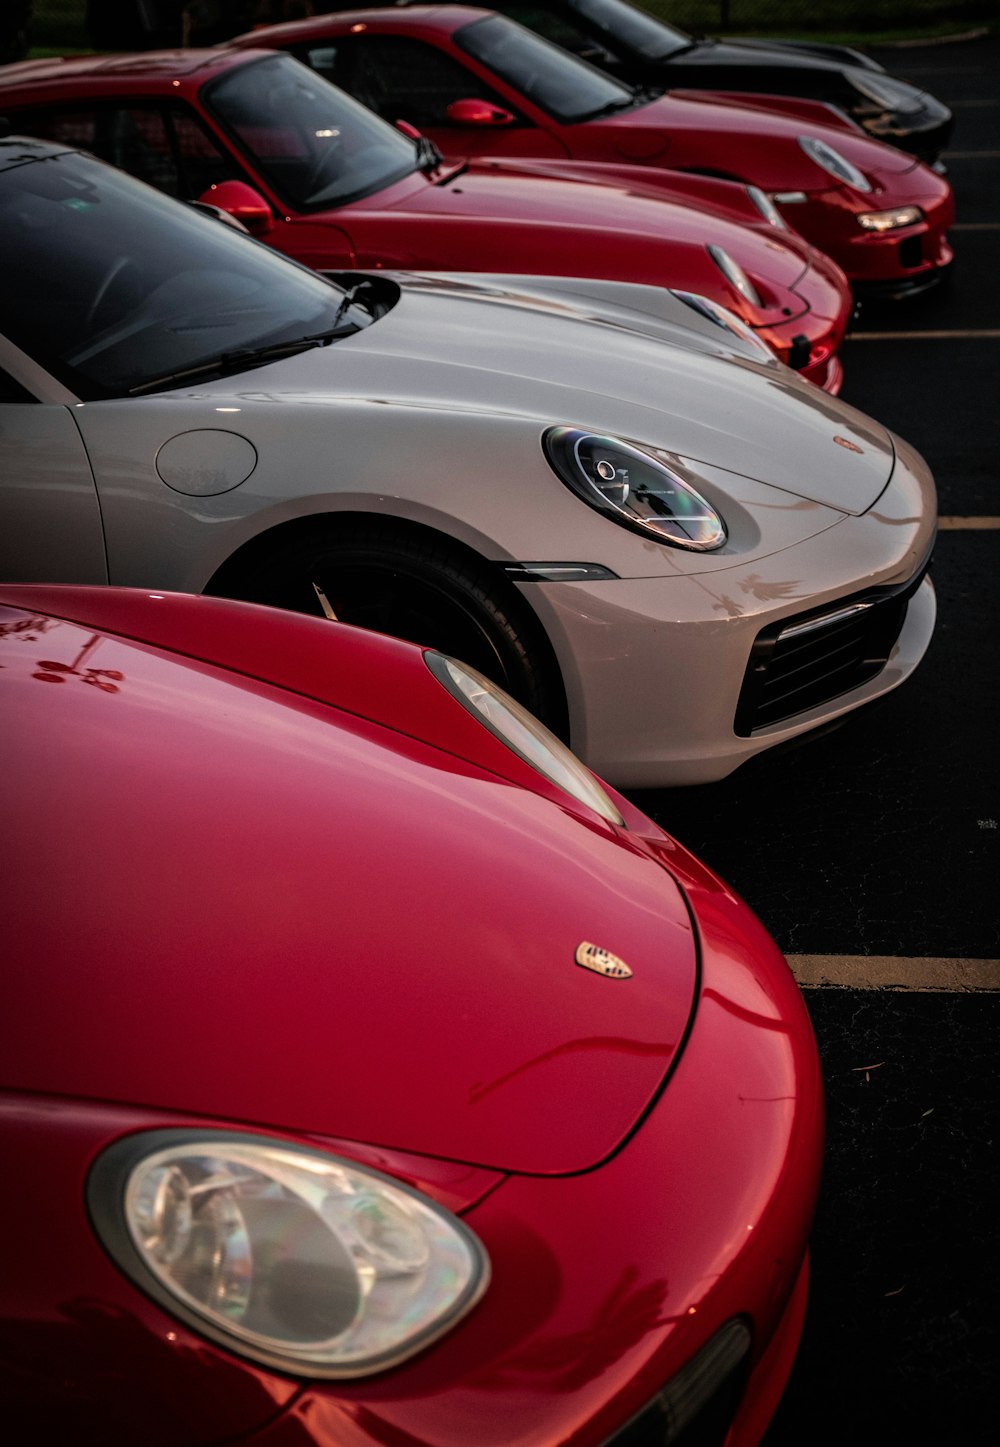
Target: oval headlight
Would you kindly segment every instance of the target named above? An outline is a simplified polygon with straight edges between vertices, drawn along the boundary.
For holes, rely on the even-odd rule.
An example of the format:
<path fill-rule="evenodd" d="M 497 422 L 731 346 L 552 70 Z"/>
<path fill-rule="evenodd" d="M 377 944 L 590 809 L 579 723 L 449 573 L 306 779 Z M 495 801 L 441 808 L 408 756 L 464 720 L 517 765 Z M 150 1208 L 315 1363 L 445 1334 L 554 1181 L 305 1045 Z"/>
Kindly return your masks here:
<path fill-rule="evenodd" d="M 748 345 L 764 359 L 774 362 L 777 356 L 751 327 L 738 316 L 717 302 L 700 294 L 677 290 L 672 290 L 672 295 L 696 312 Z"/>
<path fill-rule="evenodd" d="M 423 656 L 434 677 L 451 693 L 454 698 L 509 748 L 538 772 L 575 799 L 617 826 L 624 827 L 624 818 L 596 778 L 576 756 L 532 714 L 497 685 L 469 666 L 428 649 Z"/>
<path fill-rule="evenodd" d="M 749 184 L 746 189 L 749 198 L 762 217 L 771 225 L 777 229 L 784 230 L 789 230 L 786 222 L 770 197 L 759 187 Z"/>
<path fill-rule="evenodd" d="M 398 1364 L 450 1329 L 483 1294 L 489 1279 L 488 1259 L 480 1243 L 460 1221 L 416 1192 L 372 1170 L 309 1148 L 237 1133 L 169 1130 L 141 1133 L 118 1141 L 97 1160 L 88 1181 L 88 1206 L 97 1232 L 118 1266 L 172 1315 L 224 1346 L 266 1366 L 315 1378 L 360 1377 Z"/>
<path fill-rule="evenodd" d="M 628 442 L 559 425 L 548 430 L 542 439 L 547 458 L 559 477 L 585 502 L 620 524 L 663 543 L 695 551 L 709 551 L 724 545 L 727 535 L 724 521 L 700 493 L 660 460 Z"/>
<path fill-rule="evenodd" d="M 745 271 L 724 248 L 716 244 L 708 244 L 707 249 L 708 253 L 719 270 L 741 296 L 754 307 L 761 308 L 762 304 L 759 294 Z"/>
<path fill-rule="evenodd" d="M 865 97 L 878 105 L 892 110 L 901 115 L 913 115 L 923 110 L 925 103 L 922 94 L 913 87 L 892 77 L 875 73 L 851 71 L 850 83 Z"/>
<path fill-rule="evenodd" d="M 818 138 L 809 136 L 798 136 L 798 144 L 814 162 L 832 176 L 859 191 L 867 193 L 872 189 L 871 184 L 861 171 L 826 142 Z"/>

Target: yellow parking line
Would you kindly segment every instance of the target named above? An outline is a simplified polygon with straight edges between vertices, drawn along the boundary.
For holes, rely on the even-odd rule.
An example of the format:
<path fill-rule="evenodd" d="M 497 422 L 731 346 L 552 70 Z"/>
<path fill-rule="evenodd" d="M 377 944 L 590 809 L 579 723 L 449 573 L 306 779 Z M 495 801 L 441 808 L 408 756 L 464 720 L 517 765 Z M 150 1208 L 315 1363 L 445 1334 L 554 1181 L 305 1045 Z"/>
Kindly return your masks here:
<path fill-rule="evenodd" d="M 945 330 L 873 332 L 848 332 L 846 340 L 851 341 L 955 340 L 962 339 L 1000 339 L 1000 328 L 985 328 L 983 329 Z"/>
<path fill-rule="evenodd" d="M 915 992 L 1000 993 L 1000 959 L 979 959 L 832 955 L 787 955 L 786 959 L 801 988 L 846 988 L 861 990 L 911 991 Z"/>
<path fill-rule="evenodd" d="M 1000 517 L 972 516 L 961 516 L 954 515 L 938 517 L 938 530 L 1000 530 Z"/>

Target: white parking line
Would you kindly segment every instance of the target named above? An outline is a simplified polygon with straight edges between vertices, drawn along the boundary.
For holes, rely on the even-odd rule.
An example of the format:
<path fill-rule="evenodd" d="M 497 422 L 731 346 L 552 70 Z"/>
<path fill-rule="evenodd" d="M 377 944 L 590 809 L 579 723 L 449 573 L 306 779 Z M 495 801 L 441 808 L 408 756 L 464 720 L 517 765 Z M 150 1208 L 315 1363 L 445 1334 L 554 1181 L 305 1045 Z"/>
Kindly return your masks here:
<path fill-rule="evenodd" d="M 939 530 L 1000 530 L 1000 517 L 976 516 L 963 516 L 953 515 L 938 517 L 938 524 Z"/>
<path fill-rule="evenodd" d="M 1000 339 L 1000 328 L 985 328 L 983 329 L 945 330 L 873 332 L 849 332 L 846 339 L 850 341 L 898 341 L 931 340 L 984 339 Z"/>
<path fill-rule="evenodd" d="M 982 959 L 823 955 L 787 955 L 786 959 L 798 983 L 803 989 L 824 988 L 847 988 L 857 990 L 911 991 L 915 992 L 1000 993 L 1000 959 Z"/>

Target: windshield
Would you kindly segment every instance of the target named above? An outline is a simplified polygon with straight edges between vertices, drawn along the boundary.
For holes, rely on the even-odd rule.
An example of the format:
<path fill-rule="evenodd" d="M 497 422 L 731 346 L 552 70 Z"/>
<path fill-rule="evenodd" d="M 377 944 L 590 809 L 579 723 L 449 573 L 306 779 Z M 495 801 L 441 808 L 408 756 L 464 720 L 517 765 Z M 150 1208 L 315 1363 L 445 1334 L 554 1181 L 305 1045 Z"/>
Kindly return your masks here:
<path fill-rule="evenodd" d="M 414 144 L 401 133 L 291 56 L 281 55 L 231 69 L 203 91 L 203 100 L 251 158 L 260 174 L 292 208 L 307 211 L 336 205 L 379 191 L 417 169 Z"/>
<path fill-rule="evenodd" d="M 455 33 L 454 39 L 461 48 L 488 67 L 530 101 L 558 120 L 569 123 L 592 117 L 606 111 L 626 108 L 636 102 L 634 92 L 527 30 L 503 17 L 495 15 L 472 23 Z"/>
<path fill-rule="evenodd" d="M 337 317 L 345 292 L 231 227 L 182 205 L 94 158 L 78 153 L 62 153 L 0 172 L 0 331 L 84 401 L 123 394 L 172 372 L 194 367 L 223 354 L 288 341 L 331 327 Z"/>
<path fill-rule="evenodd" d="M 682 31 L 676 29 L 620 0 L 570 0 L 570 7 L 612 40 L 623 40 L 633 51 L 647 59 L 660 60 L 690 47 L 692 39 Z"/>

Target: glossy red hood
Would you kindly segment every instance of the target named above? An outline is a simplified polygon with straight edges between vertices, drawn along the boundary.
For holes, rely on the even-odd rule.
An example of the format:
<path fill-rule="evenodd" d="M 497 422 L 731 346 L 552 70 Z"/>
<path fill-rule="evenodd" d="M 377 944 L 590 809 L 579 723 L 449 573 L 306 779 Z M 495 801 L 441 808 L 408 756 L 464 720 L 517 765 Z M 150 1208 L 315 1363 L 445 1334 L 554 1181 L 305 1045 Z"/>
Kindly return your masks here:
<path fill-rule="evenodd" d="M 7 748 L 2 783 L 7 984 L 1 1084 L 11 1089 L 134 1104 L 248 1125 L 351 1139 L 513 1171 L 556 1173 L 586 1170 L 616 1149 L 654 1098 L 688 1025 L 697 966 L 687 909 L 673 878 L 621 831 L 442 749 L 363 718 L 367 634 L 315 623 L 315 639 L 329 639 L 329 694 L 343 671 L 349 713 L 279 689 L 251 678 L 246 651 L 235 660 L 240 674 L 210 664 L 18 607 L 0 590 L 0 674 Z M 607 980 L 573 962 L 582 941 L 592 941 L 626 960 L 633 977 Z M 400 720 L 428 717 L 417 690 L 439 689 L 422 662 L 397 700 Z M 381 639 L 371 655 L 373 714 L 388 712 Z"/>
<path fill-rule="evenodd" d="M 630 110 L 582 124 L 579 129 L 606 132 L 612 137 L 615 151 L 628 161 L 651 162 L 681 169 L 713 169 L 722 174 L 749 170 L 757 184 L 769 190 L 803 189 L 808 192 L 827 191 L 840 184 L 806 155 L 797 138 L 808 135 L 824 140 L 867 174 L 888 185 L 907 184 L 899 174 L 927 170 L 912 158 L 857 131 L 815 118 L 760 109 L 755 105 L 714 98 L 711 93 L 682 92 L 667 94 Z"/>

